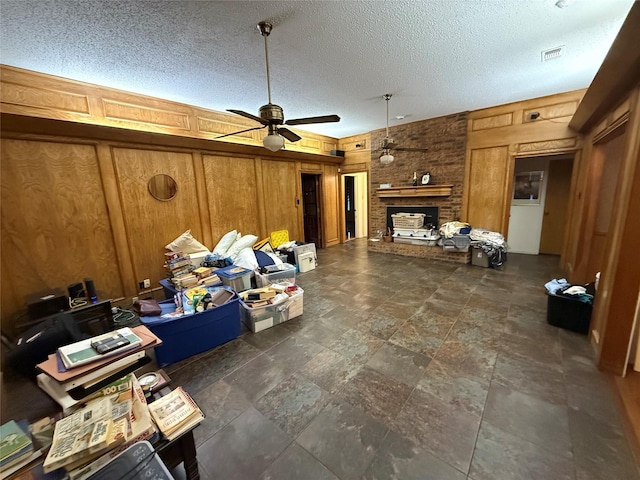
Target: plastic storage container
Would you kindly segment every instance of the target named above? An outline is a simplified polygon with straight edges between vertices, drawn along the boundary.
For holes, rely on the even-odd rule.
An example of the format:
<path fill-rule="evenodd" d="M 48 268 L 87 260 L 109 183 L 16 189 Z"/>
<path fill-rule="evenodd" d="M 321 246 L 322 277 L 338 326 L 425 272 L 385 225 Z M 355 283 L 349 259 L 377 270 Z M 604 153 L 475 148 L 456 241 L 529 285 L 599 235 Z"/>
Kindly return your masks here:
<path fill-rule="evenodd" d="M 580 333 L 584 334 L 588 333 L 592 311 L 592 305 L 570 297 L 548 293 L 547 312 L 547 322 L 552 325 Z"/>
<path fill-rule="evenodd" d="M 443 246 L 443 250 L 449 252 L 468 252 L 470 245 L 470 238 L 468 235 L 464 235 L 454 234 L 452 238 L 444 238 L 442 241 Z"/>
<path fill-rule="evenodd" d="M 268 271 L 265 273 L 256 272 L 256 283 L 257 287 L 264 287 L 276 283 L 290 283 L 295 284 L 296 270 L 296 266 L 286 263 L 279 265 L 271 265 L 264 268 Z"/>
<path fill-rule="evenodd" d="M 240 300 L 240 315 L 243 323 L 254 333 L 267 329 L 303 314 L 303 297 L 304 291 L 299 286 L 296 291 L 290 295 L 289 299 L 281 302 L 277 304 L 251 308 Z"/>
<path fill-rule="evenodd" d="M 218 269 L 214 272 L 222 281 L 223 285 L 229 286 L 237 292 L 240 292 L 251 288 L 251 277 L 253 273 L 251 270 L 232 265 Z"/>
<path fill-rule="evenodd" d="M 140 317 L 141 322 L 163 341 L 162 345 L 155 347 L 156 360 L 159 366 L 163 367 L 208 350 L 238 337 L 241 331 L 239 298 L 235 292 L 233 298 L 226 303 L 203 312 L 171 318 L 162 318 L 162 316 Z M 162 315 L 175 312 L 176 308 L 173 300 L 167 300 L 159 303 L 162 309 Z M 225 288 L 231 291 L 229 287 L 218 287 Z"/>

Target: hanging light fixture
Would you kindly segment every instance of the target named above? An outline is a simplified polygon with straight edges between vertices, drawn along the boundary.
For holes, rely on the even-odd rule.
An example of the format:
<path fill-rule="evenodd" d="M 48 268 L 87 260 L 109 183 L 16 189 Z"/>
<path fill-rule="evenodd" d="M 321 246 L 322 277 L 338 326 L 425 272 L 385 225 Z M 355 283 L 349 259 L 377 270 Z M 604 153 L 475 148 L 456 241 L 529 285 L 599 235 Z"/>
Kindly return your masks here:
<path fill-rule="evenodd" d="M 279 150 L 283 148 L 285 143 L 284 141 L 284 137 L 278 134 L 275 126 L 270 125 L 269 128 L 269 134 L 263 138 L 263 146 L 269 150 L 274 152 Z"/>
<path fill-rule="evenodd" d="M 380 163 L 384 165 L 392 163 L 394 160 L 394 156 L 390 154 L 390 153 L 389 149 L 384 149 L 382 155 L 379 157 Z"/>
<path fill-rule="evenodd" d="M 386 135 L 383 141 L 383 147 L 382 154 L 379 158 L 381 164 L 386 165 L 392 163 L 394 160 L 394 156 L 390 154 L 390 150 L 387 146 L 390 140 L 389 137 L 389 101 L 392 95 L 390 94 L 386 94 L 382 97 L 386 100 Z"/>

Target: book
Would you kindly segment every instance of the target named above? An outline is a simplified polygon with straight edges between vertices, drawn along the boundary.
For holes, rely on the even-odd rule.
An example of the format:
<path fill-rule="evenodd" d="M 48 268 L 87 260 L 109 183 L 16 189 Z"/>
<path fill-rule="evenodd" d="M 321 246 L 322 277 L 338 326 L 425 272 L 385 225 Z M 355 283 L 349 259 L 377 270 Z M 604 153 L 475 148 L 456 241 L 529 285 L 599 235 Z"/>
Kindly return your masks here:
<path fill-rule="evenodd" d="M 202 420 L 204 416 L 198 406 L 182 388 L 178 387 L 163 397 L 148 405 L 150 414 L 161 432 L 169 439 L 175 438 L 176 432 L 182 433 L 186 427 L 192 428 Z"/>
<path fill-rule="evenodd" d="M 30 456 L 33 452 L 33 444 L 31 438 L 15 421 L 12 420 L 0 426 L 0 469 L 19 462 Z"/>
<path fill-rule="evenodd" d="M 116 331 L 94 337 L 67 345 L 58 348 L 58 353 L 66 368 L 71 369 L 106 358 L 108 356 L 112 356 L 128 350 L 141 344 L 143 340 L 138 336 L 129 328 L 125 327 Z M 99 353 L 91 344 L 101 345 L 103 341 L 116 338 L 114 335 L 119 335 L 126 339 L 129 343 L 107 353 Z"/>

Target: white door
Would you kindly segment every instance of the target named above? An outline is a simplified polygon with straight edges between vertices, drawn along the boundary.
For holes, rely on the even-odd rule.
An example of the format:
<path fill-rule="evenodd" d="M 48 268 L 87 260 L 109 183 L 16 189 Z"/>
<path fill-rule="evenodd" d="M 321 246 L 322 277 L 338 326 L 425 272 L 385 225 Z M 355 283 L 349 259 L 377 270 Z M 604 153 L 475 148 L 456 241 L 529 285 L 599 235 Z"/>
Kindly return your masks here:
<path fill-rule="evenodd" d="M 539 158 L 530 158 L 516 159 L 515 168 L 514 190 L 512 195 L 507 244 L 508 242 L 508 252 L 539 255 L 540 238 L 544 213 L 546 191 L 549 163 L 549 157 L 541 157 Z M 565 208 L 564 204 L 558 208 Z"/>

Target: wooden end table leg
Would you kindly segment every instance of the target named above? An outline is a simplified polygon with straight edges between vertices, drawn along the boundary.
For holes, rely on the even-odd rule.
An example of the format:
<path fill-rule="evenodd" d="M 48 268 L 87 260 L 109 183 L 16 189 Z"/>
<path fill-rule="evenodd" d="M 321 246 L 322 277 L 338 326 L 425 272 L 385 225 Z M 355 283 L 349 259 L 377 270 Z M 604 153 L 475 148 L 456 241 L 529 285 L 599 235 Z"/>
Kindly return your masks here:
<path fill-rule="evenodd" d="M 182 436 L 181 443 L 181 447 L 183 459 L 183 464 L 185 469 L 187 480 L 200 480 L 199 473 L 196 452 L 195 443 L 193 435 L 193 429 L 186 434 Z"/>

